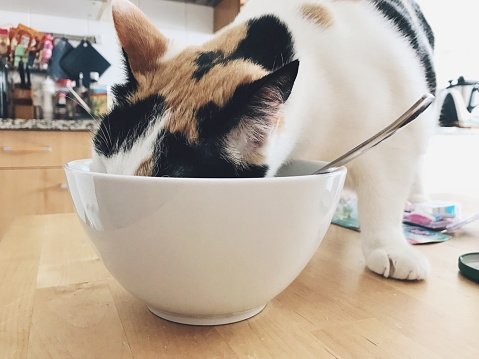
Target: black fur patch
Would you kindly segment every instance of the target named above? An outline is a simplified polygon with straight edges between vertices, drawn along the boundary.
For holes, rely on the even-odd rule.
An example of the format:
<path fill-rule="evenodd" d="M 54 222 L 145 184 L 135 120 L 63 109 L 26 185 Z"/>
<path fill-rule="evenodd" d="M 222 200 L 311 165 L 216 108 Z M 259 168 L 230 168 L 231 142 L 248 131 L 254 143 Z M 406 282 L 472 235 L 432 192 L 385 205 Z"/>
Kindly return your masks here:
<path fill-rule="evenodd" d="M 183 134 L 177 133 L 164 132 L 159 135 L 153 155 L 154 160 L 153 171 L 153 176 L 187 177 L 194 178 L 234 178 L 265 177 L 268 167 L 245 163 L 238 165 L 231 161 L 225 151 L 225 141 L 230 132 L 239 125 L 241 121 L 252 122 L 245 124 L 245 131 L 248 131 L 248 126 L 253 132 L 256 121 L 268 121 L 268 116 L 272 110 L 264 103 L 265 99 L 263 95 L 270 101 L 268 94 L 273 91 L 280 96 L 276 100 L 278 104 L 286 101 L 290 95 L 298 70 L 299 62 L 295 61 L 257 81 L 239 86 L 227 104 L 220 108 L 216 103 L 210 102 L 198 109 L 196 115 L 199 134 L 199 140 L 194 143 L 189 142 Z M 263 143 L 256 132 L 253 146 L 261 147 Z M 264 141 L 268 134 L 264 132 Z"/>
<path fill-rule="evenodd" d="M 292 91 L 293 86 L 298 73 L 299 65 L 299 61 L 296 60 L 276 71 L 252 83 L 240 85 L 236 88 L 235 92 L 229 101 L 221 108 L 217 104 L 210 102 L 198 109 L 196 114 L 196 118 L 200 137 L 209 138 L 216 138 L 228 134 L 232 129 L 238 125 L 241 120 L 248 119 L 259 121 L 264 120 L 276 109 L 270 107 L 275 105 L 270 98 L 265 98 L 269 92 L 273 91 L 281 97 L 276 99 L 278 106 L 287 101 Z"/>
<path fill-rule="evenodd" d="M 436 75 L 430 52 L 427 48 L 427 45 L 434 47 L 434 37 L 430 27 L 423 15 L 418 5 L 412 0 L 411 3 L 414 9 L 414 13 L 410 13 L 404 5 L 403 1 L 411 1 L 409 0 L 370 0 L 386 19 L 390 20 L 397 28 L 404 37 L 408 40 L 418 57 L 424 68 L 429 90 L 434 94 L 437 86 Z M 429 44 L 424 44 L 418 36 L 419 33 L 423 33 L 428 40 Z M 422 25 L 416 26 L 413 17 Z"/>
<path fill-rule="evenodd" d="M 205 138 L 217 138 L 224 135 L 232 128 L 233 124 L 229 121 L 224 118 L 226 117 L 221 115 L 225 110 L 221 108 L 215 103 L 210 101 L 197 110 L 196 115 L 196 119 L 200 136 L 200 137 Z"/>
<path fill-rule="evenodd" d="M 164 110 L 164 99 L 160 96 L 152 96 L 134 104 L 130 104 L 122 101 L 118 102 L 111 112 L 104 117 L 97 132 L 93 140 L 96 152 L 105 156 L 110 157 L 122 150 L 127 151 L 131 149 L 136 140 L 143 136 L 150 125 Z"/>
<path fill-rule="evenodd" d="M 293 37 L 288 28 L 280 19 L 273 15 L 267 15 L 248 21 L 248 29 L 247 36 L 240 43 L 235 51 L 230 57 L 232 59 L 247 59 L 262 66 L 269 71 L 274 71 L 291 62 L 295 57 Z"/>
<path fill-rule="evenodd" d="M 226 57 L 219 51 L 201 53 L 196 60 L 196 64 L 198 67 L 193 76 L 197 80 L 202 78 L 205 75 L 215 66 L 219 64 L 224 64 L 230 61 L 241 59 L 250 61 L 261 66 L 265 69 L 271 72 L 294 60 L 295 55 L 293 38 L 287 26 L 280 19 L 270 14 L 247 21 L 248 30 L 246 37 L 239 43 L 237 48 L 233 53 Z"/>
<path fill-rule="evenodd" d="M 200 54 L 195 61 L 196 67 L 197 65 L 197 70 L 193 74 L 193 78 L 197 80 L 201 79 L 205 75 L 215 66 L 221 63 L 226 63 L 227 61 L 223 52 L 219 51 L 211 51 L 205 52 Z"/>
<path fill-rule="evenodd" d="M 133 93 L 137 90 L 138 84 L 133 74 L 130 66 L 128 60 L 128 56 L 122 48 L 123 56 L 123 64 L 124 70 L 126 77 L 126 81 L 122 84 L 118 84 L 112 87 L 112 91 L 114 98 L 117 103 L 121 103 L 125 104 L 127 100 L 126 99 Z"/>
<path fill-rule="evenodd" d="M 419 6 L 416 2 L 413 2 L 413 6 L 415 10 L 416 15 L 420 21 L 422 27 L 424 32 L 425 32 L 431 47 L 433 50 L 435 47 L 435 37 L 432 29 L 423 14 Z"/>
<path fill-rule="evenodd" d="M 154 161 L 153 168 L 153 176 L 158 177 L 166 176 L 171 177 L 196 178 L 242 178 L 265 177 L 268 168 L 265 166 L 250 166 L 246 168 L 240 168 L 228 161 L 222 152 L 223 148 L 221 141 L 217 138 L 202 139 L 200 143 L 191 144 L 182 134 L 178 133 L 163 132 L 159 134 L 157 143 L 154 150 L 153 157 Z"/>
<path fill-rule="evenodd" d="M 242 122 L 246 121 L 244 131 L 255 130 L 255 122 L 268 121 L 268 116 L 273 109 L 269 108 L 275 104 L 265 104 L 265 101 L 273 102 L 270 96 L 272 90 L 278 96 L 274 100 L 279 104 L 285 102 L 291 94 L 292 88 L 298 72 L 299 61 L 294 61 L 263 78 L 252 83 L 239 86 L 230 100 L 222 108 L 211 101 L 197 110 L 196 117 L 199 134 L 198 142 L 191 143 L 180 133 L 163 132 L 158 137 L 153 156 L 154 160 L 153 176 L 161 176 L 202 178 L 240 178 L 263 177 L 267 174 L 268 167 L 243 163 L 239 165 L 230 160 L 225 150 L 225 142 L 230 132 Z M 261 135 L 255 132 L 253 147 L 259 147 L 263 146 Z M 264 132 L 264 141 L 268 134 Z"/>

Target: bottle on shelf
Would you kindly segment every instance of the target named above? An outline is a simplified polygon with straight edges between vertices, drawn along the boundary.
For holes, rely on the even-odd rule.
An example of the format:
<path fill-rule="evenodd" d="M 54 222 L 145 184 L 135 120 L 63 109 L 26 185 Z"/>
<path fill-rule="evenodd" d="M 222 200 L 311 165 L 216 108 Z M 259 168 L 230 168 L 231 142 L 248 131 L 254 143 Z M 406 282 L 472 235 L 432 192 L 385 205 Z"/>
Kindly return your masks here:
<path fill-rule="evenodd" d="M 79 74 L 78 82 L 78 86 L 74 89 L 76 93 L 87 105 L 88 103 L 88 89 L 84 84 L 84 75 L 81 71 Z M 82 105 L 75 101 L 74 105 L 76 116 L 76 117 L 83 118 L 88 118 L 89 116 L 88 112 L 84 109 Z"/>
<path fill-rule="evenodd" d="M 108 111 L 108 95 L 107 86 L 99 84 L 99 72 L 91 72 L 90 75 L 89 103 L 91 111 L 91 115 L 96 118 L 104 114 Z"/>
<path fill-rule="evenodd" d="M 54 119 L 53 100 L 55 93 L 55 83 L 48 75 L 42 83 L 42 103 L 43 117 L 47 119 Z"/>
<path fill-rule="evenodd" d="M 71 80 L 67 79 L 60 79 L 56 81 L 56 91 L 55 100 L 54 119 L 67 119 L 69 114 L 69 110 L 67 107 L 67 97 L 69 93 L 69 88 L 71 85 Z"/>
<path fill-rule="evenodd" d="M 67 118 L 66 93 L 60 92 L 57 95 L 57 101 L 55 105 L 55 119 L 63 120 Z"/>

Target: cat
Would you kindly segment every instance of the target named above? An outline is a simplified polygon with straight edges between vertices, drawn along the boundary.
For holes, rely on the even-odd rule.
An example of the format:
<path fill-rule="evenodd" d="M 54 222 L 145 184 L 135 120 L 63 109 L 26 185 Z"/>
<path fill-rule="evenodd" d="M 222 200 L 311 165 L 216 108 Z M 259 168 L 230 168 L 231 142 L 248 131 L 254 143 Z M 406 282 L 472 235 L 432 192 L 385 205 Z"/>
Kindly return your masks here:
<path fill-rule="evenodd" d="M 434 35 L 415 0 L 249 0 L 233 23 L 203 45 L 179 48 L 162 34 L 137 7 L 125 0 L 116 0 L 113 5 L 113 18 L 125 60 L 127 81 L 114 87 L 115 102 L 111 110 L 103 119 L 94 139 L 92 170 L 109 173 L 144 176 L 203 177 L 254 177 L 273 176 L 281 165 L 290 159 L 331 160 L 361 142 L 396 118 L 425 93 L 436 93 L 436 81 L 433 60 Z M 401 224 L 404 205 L 409 195 L 424 196 L 419 181 L 415 180 L 434 120 L 433 111 L 429 110 L 393 138 L 351 163 L 347 182 L 357 190 L 361 225 L 361 243 L 367 268 L 383 277 L 407 280 L 422 280 L 428 275 L 429 265 L 426 258 L 406 243 Z M 417 193 L 411 193 L 414 182 Z"/>

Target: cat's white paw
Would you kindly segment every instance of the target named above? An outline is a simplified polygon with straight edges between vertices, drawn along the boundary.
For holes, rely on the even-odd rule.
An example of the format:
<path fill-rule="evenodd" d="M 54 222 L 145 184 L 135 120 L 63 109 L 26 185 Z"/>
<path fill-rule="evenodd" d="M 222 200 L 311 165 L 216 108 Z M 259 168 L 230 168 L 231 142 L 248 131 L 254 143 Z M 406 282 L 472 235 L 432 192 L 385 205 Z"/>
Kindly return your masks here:
<path fill-rule="evenodd" d="M 365 254 L 366 262 L 367 267 L 372 271 L 387 278 L 393 278 L 403 280 L 421 280 L 426 278 L 429 272 L 430 268 L 429 262 L 426 257 L 408 245 L 405 244 L 400 246 L 396 246 L 392 248 L 377 248 Z"/>

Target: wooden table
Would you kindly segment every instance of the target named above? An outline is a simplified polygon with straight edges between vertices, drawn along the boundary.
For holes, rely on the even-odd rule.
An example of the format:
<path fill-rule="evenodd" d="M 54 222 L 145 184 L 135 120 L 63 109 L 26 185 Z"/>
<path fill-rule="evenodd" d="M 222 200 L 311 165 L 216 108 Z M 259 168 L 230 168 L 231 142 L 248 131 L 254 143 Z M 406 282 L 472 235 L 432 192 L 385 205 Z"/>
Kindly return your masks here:
<path fill-rule="evenodd" d="M 0 358 L 259 358 L 479 358 L 479 285 L 462 278 L 457 269 L 457 259 L 460 254 L 479 250 L 479 224 L 471 225 L 466 232 L 450 242 L 418 248 L 430 258 L 434 268 L 430 279 L 424 282 L 410 283 L 386 280 L 365 270 L 356 233 L 332 226 L 320 248 L 306 269 L 292 285 L 266 307 L 263 313 L 248 321 L 220 327 L 190 327 L 167 322 L 152 315 L 144 305 L 121 288 L 105 269 L 73 214 L 21 217 L 17 219 L 0 243 Z"/>

